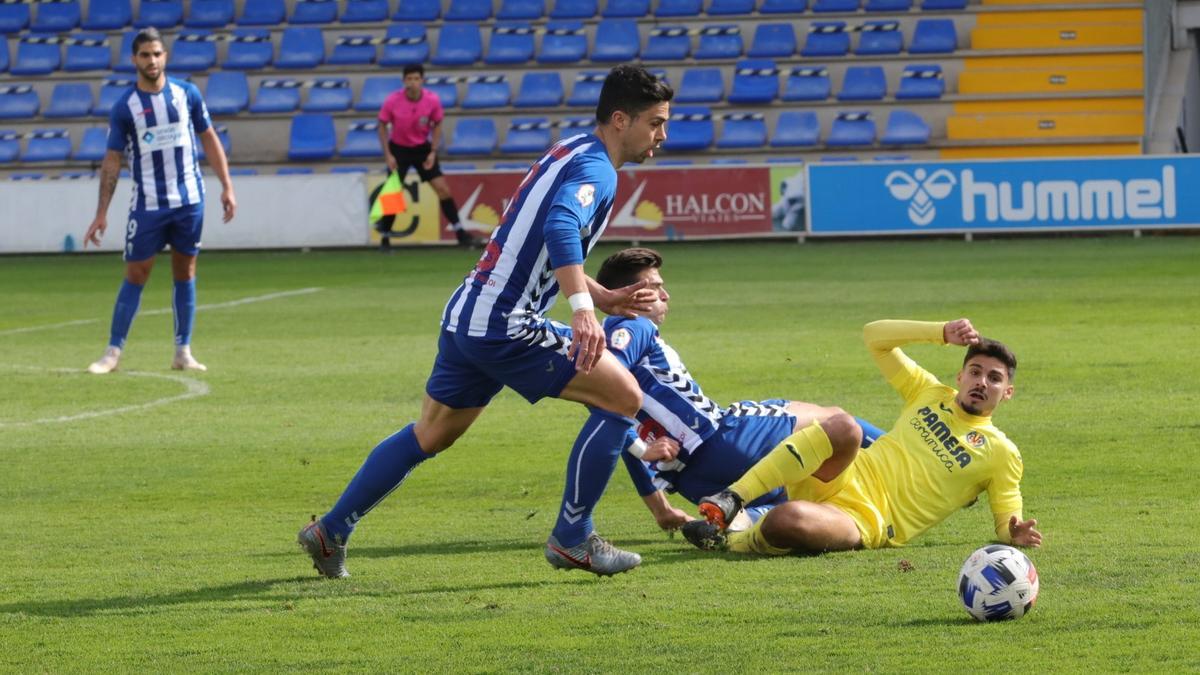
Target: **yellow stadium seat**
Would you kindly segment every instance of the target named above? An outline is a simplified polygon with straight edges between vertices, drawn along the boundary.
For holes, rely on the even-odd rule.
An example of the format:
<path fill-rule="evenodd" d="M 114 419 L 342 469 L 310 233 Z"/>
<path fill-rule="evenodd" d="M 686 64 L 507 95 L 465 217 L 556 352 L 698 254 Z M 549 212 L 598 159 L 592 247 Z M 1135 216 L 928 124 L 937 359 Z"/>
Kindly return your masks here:
<path fill-rule="evenodd" d="M 1140 112 L 1095 113 L 1066 113 L 949 115 L 947 119 L 947 138 L 951 140 L 1070 138 L 1113 136 L 1141 136 L 1144 132 L 1144 114 Z"/>

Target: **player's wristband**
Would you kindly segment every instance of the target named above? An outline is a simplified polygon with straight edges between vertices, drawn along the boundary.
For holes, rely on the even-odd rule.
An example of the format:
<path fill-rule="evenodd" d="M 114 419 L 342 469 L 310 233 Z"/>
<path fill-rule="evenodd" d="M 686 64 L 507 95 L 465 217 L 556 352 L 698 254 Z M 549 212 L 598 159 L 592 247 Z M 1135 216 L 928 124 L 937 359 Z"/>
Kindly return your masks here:
<path fill-rule="evenodd" d="M 645 455 L 647 448 L 644 442 L 640 439 L 637 439 L 630 444 L 625 450 L 636 458 L 640 459 Z"/>
<path fill-rule="evenodd" d="M 578 312 L 583 310 L 594 311 L 594 304 L 592 298 L 588 292 L 579 292 L 568 297 L 568 301 L 572 309 L 572 312 Z"/>

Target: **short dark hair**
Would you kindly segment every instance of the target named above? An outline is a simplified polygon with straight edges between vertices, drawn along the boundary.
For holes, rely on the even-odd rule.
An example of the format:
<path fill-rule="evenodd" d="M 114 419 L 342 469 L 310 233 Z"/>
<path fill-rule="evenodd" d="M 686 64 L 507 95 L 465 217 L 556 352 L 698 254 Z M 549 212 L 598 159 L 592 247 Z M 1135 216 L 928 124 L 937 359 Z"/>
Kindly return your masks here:
<path fill-rule="evenodd" d="M 418 63 L 404 65 L 402 76 L 406 76 L 411 73 L 419 73 L 424 79 L 425 71 L 423 65 Z"/>
<path fill-rule="evenodd" d="M 657 78 L 643 67 L 629 64 L 621 64 L 612 69 L 603 83 L 596 110 L 596 120 L 603 125 L 609 122 L 613 113 L 617 111 L 623 112 L 632 118 L 654 105 L 671 101 L 674 94 L 673 89 L 663 81 Z"/>
<path fill-rule="evenodd" d="M 663 260 L 660 254 L 653 249 L 636 247 L 622 250 L 610 256 L 603 262 L 599 271 L 596 276 L 596 281 L 602 286 L 608 289 L 620 288 L 637 282 L 640 274 L 648 269 L 657 269 L 662 267 Z"/>
<path fill-rule="evenodd" d="M 131 44 L 131 54 L 136 56 L 140 48 L 143 44 L 156 41 L 165 44 L 159 31 L 154 27 L 147 27 L 140 30 L 135 36 Z"/>
<path fill-rule="evenodd" d="M 1000 361 L 1005 365 L 1010 382 L 1014 379 L 1017 366 L 1017 359 L 1014 353 L 1005 345 L 998 341 L 987 338 L 981 337 L 979 342 L 968 347 L 963 363 L 964 367 L 973 357 L 981 355 L 992 357 Z"/>

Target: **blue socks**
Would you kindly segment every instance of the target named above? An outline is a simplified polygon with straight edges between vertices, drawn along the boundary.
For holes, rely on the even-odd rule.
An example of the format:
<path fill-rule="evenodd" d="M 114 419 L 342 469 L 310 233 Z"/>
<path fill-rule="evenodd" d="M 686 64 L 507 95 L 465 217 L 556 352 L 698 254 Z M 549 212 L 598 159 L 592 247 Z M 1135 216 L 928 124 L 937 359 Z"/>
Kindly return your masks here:
<path fill-rule="evenodd" d="M 869 447 L 880 437 L 886 433 L 883 429 L 878 428 L 869 422 L 859 417 L 854 418 L 862 430 L 862 439 L 860 447 L 865 448 Z"/>
<path fill-rule="evenodd" d="M 123 348 L 133 320 L 138 310 L 144 286 L 132 284 L 127 280 L 123 280 L 115 303 L 110 334 L 110 347 Z"/>
<path fill-rule="evenodd" d="M 591 514 L 602 495 L 615 468 L 618 456 L 625 447 L 629 423 L 624 418 L 593 410 L 592 414 L 581 429 L 569 457 L 562 505 L 552 534 L 562 547 L 571 547 L 584 542 L 593 529 Z"/>
<path fill-rule="evenodd" d="M 174 282 L 173 304 L 175 327 L 175 346 L 189 345 L 192 329 L 196 303 L 195 284 L 195 279 Z"/>
<path fill-rule="evenodd" d="M 350 536 L 357 522 L 401 484 L 416 465 L 432 457 L 423 452 L 415 436 L 413 423 L 405 427 L 382 441 L 373 449 L 331 510 L 322 517 L 321 521 L 326 531 L 345 542 Z"/>

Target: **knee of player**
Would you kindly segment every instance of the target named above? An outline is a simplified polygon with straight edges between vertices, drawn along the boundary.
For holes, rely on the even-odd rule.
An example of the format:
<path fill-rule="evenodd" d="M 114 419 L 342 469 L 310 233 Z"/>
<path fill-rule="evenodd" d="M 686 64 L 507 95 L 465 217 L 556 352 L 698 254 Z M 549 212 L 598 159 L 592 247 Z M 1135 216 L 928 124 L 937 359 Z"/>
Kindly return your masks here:
<path fill-rule="evenodd" d="M 847 413 L 843 411 L 829 417 L 821 422 L 821 426 L 828 436 L 835 452 L 856 452 L 862 441 L 862 430 L 855 419 Z"/>
<path fill-rule="evenodd" d="M 614 402 L 615 411 L 627 417 L 635 417 L 637 413 L 641 408 L 643 399 L 641 389 L 636 386 L 624 386 L 616 395 Z"/>

